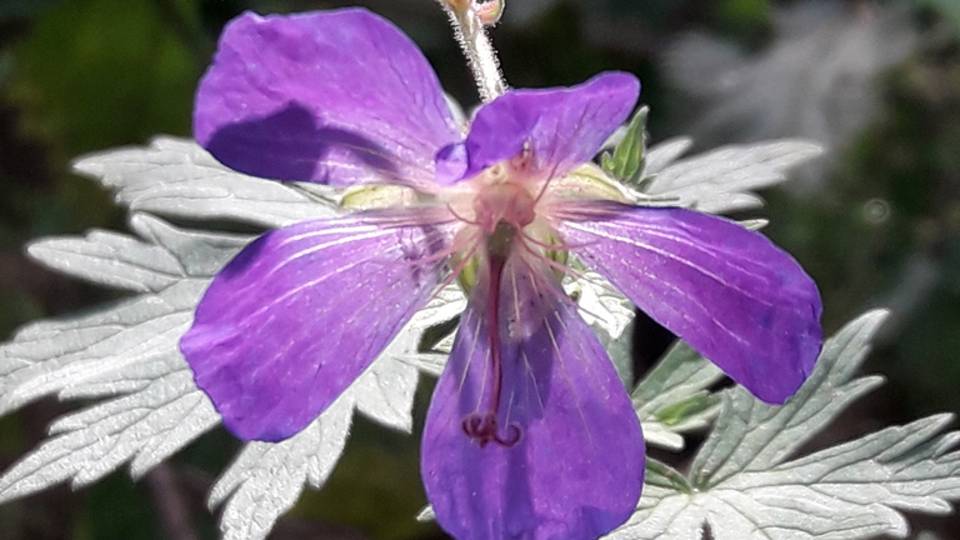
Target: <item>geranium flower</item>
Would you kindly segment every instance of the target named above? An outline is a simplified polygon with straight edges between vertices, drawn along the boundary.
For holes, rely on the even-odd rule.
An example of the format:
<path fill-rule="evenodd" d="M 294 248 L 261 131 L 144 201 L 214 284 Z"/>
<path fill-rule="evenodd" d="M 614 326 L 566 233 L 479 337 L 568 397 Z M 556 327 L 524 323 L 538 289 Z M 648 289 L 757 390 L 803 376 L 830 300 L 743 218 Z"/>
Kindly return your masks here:
<path fill-rule="evenodd" d="M 255 176 L 349 186 L 368 184 L 402 186 L 394 207 L 305 222 L 265 234 L 242 251 L 211 283 L 180 346 L 200 386 L 211 398 L 228 428 L 241 439 L 280 441 L 306 427 L 362 373 L 437 289 L 460 277 L 469 298 L 450 358 L 435 390 L 422 441 L 422 477 L 440 525 L 457 538 L 594 538 L 615 528 L 632 514 L 642 489 L 644 447 L 638 418 L 607 354 L 559 285 L 571 255 L 600 273 L 644 311 L 691 344 L 763 400 L 783 403 L 809 374 L 821 345 L 820 300 L 814 284 L 792 258 L 761 236 L 727 220 L 683 209 L 635 206 L 604 180 L 578 180 L 607 137 L 628 117 L 638 98 L 639 82 L 627 73 L 604 73 L 577 87 L 510 91 L 480 108 L 465 136 L 451 114 L 435 74 L 415 45 L 388 21 L 361 9 L 285 16 L 243 15 L 225 29 L 215 60 L 199 87 L 194 118 L 196 139 L 229 167 Z"/>

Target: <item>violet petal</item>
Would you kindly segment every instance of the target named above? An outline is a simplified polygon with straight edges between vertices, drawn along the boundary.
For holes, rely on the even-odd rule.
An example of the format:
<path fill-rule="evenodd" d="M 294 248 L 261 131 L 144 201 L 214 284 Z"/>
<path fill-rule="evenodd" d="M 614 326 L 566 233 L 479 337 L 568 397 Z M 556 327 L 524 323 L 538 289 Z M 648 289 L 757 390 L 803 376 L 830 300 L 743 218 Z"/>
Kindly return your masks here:
<path fill-rule="evenodd" d="M 198 306 L 193 326 L 181 339 L 180 346 L 200 388 L 209 395 L 227 426 L 239 438 L 275 441 L 290 437 L 308 425 L 365 370 L 434 291 L 443 261 L 438 255 L 446 246 L 450 234 L 442 216 L 406 215 L 395 213 L 359 214 L 345 218 L 306 222 L 265 234 L 245 248 L 215 278 Z"/>
<path fill-rule="evenodd" d="M 194 112 L 194 137 L 224 164 L 236 170 L 260 177 L 341 185 L 365 183 L 398 183 L 428 187 L 434 178 L 434 156 L 440 148 L 461 138 L 434 71 L 414 43 L 390 22 L 361 8 L 261 17 L 249 12 L 230 22 L 222 34 L 215 60 L 199 85 Z"/>
<path fill-rule="evenodd" d="M 440 525 L 456 539 L 527 538 L 594 539 L 618 527 L 633 513 L 643 485 L 644 447 L 639 421 L 624 388 L 601 344 L 554 282 L 549 269 L 513 255 L 503 271 L 500 301 L 499 343 L 503 372 L 497 425 L 503 444 L 494 441 L 482 446 L 464 432 L 463 421 L 492 408 L 491 314 L 484 315 L 491 299 L 478 292 L 489 288 L 490 276 L 483 276 L 463 317 L 452 354 L 436 388 L 427 418 L 422 446 L 421 470 L 426 490 Z"/>
<path fill-rule="evenodd" d="M 822 306 L 817 286 L 794 259 L 763 236 L 726 219 L 678 208 L 646 208 L 599 202 L 587 204 L 569 204 L 555 212 L 556 219 L 567 221 L 560 227 L 566 241 L 574 246 L 574 252 L 588 265 L 599 271 L 644 311 L 724 370 L 730 376 L 765 402 L 784 403 L 810 375 L 822 344 L 821 314 Z"/>
<path fill-rule="evenodd" d="M 532 153 L 531 174 L 541 178 L 552 175 L 558 176 L 594 157 L 608 137 L 625 121 L 637 101 L 640 87 L 639 82 L 632 74 L 608 71 L 578 86 L 561 88 L 512 90 L 481 108 L 476 115 L 465 143 L 465 152 L 445 149 L 438 154 L 438 181 L 443 184 L 451 184 L 473 176 L 490 166 L 518 155 L 527 147 Z"/>

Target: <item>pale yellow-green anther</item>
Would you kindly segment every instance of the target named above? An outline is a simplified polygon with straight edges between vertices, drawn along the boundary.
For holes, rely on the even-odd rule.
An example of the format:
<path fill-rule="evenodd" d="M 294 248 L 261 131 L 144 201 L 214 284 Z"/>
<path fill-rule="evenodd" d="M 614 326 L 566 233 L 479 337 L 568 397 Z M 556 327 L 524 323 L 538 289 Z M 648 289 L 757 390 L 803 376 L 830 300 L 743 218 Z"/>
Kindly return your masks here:
<path fill-rule="evenodd" d="M 407 206 L 419 201 L 419 196 L 414 189 L 402 186 L 392 185 L 373 185 L 371 186 L 361 186 L 348 189 L 340 201 L 340 207 L 347 210 L 365 210 Z"/>
<path fill-rule="evenodd" d="M 599 167 L 593 164 L 586 164 L 575 169 L 564 177 L 555 179 L 550 191 L 558 196 L 578 199 L 607 200 L 624 203 L 630 203 L 633 197 L 624 188 L 619 182 L 612 178 Z"/>

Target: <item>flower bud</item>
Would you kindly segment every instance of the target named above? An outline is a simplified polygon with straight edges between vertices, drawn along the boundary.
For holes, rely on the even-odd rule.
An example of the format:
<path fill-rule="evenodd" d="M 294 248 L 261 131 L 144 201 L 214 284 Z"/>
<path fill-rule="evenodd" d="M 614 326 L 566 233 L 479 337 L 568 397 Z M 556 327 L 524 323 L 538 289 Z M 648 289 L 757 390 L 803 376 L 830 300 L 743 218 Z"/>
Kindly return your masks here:
<path fill-rule="evenodd" d="M 483 26 L 492 26 L 498 23 L 504 11 L 505 5 L 505 0 L 439 0 L 446 6 L 459 16 L 466 14 L 472 10 L 477 18 Z"/>
<path fill-rule="evenodd" d="M 474 0 L 441 0 L 441 3 L 445 5 L 451 9 L 456 13 L 461 14 L 465 13 L 471 6 Z"/>
<path fill-rule="evenodd" d="M 487 0 L 476 5 L 476 12 L 479 19 L 484 26 L 492 26 L 498 23 L 502 16 L 505 8 L 505 0 Z"/>

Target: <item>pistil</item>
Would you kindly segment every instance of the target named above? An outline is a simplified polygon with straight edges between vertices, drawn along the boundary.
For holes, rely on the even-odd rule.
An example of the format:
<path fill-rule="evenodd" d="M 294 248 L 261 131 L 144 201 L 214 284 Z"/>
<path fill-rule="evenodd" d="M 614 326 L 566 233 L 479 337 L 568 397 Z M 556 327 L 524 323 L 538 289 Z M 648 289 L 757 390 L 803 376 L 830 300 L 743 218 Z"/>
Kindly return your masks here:
<path fill-rule="evenodd" d="M 513 447 L 522 438 L 522 429 L 515 423 L 508 424 L 506 434 L 501 434 L 497 419 L 502 399 L 503 387 L 503 364 L 500 335 L 500 292 L 504 268 L 513 243 L 517 235 L 517 230 L 513 225 L 501 220 L 497 225 L 493 233 L 486 238 L 486 251 L 489 275 L 489 288 L 484 319 L 488 327 L 487 335 L 489 340 L 491 380 L 492 380 L 486 410 L 469 415 L 463 419 L 462 426 L 465 434 L 474 440 L 482 447 L 492 442 L 504 447 Z"/>

